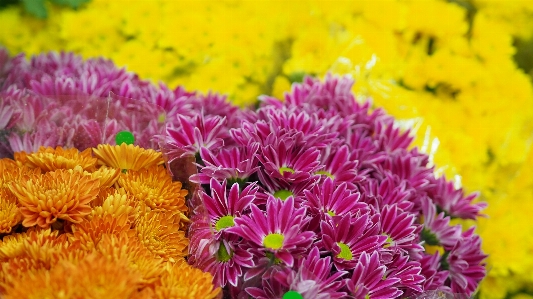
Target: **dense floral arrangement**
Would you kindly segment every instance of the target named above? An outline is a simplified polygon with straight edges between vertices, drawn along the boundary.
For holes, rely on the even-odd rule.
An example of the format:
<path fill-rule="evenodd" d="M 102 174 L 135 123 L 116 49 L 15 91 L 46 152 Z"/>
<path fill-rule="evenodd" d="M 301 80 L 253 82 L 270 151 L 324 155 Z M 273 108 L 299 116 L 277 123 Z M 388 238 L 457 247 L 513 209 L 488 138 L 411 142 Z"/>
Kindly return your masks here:
<path fill-rule="evenodd" d="M 295 292 L 306 298 L 393 298 L 413 296 L 429 290 L 441 290 L 471 296 L 485 274 L 484 254 L 481 249 L 481 240 L 472 227 L 463 230 L 461 225 L 451 224 L 452 219 L 476 219 L 485 204 L 473 202 L 477 194 L 466 195 L 443 177 L 436 177 L 426 155 L 411 147 L 412 136 L 395 125 L 394 119 L 379 109 L 371 110 L 371 103 L 365 99 L 358 103 L 351 91 L 352 79 L 329 77 L 323 82 L 307 78 L 281 100 L 264 96 L 257 111 L 246 111 L 246 119 L 237 125 L 226 106 L 211 107 L 210 111 L 197 111 L 197 117 L 180 117 L 180 125 L 167 131 L 167 149 L 177 157 L 195 156 L 199 172 L 191 177 L 191 181 L 201 186 L 196 203 L 192 205 L 191 255 L 188 260 L 195 266 L 212 273 L 216 285 L 224 287 L 227 296 L 234 299 L 247 294 L 255 298 L 280 298 L 289 292 Z"/>
<path fill-rule="evenodd" d="M 0 232 L 2 236 L 0 243 L 0 293 L 3 298 L 55 298 L 59 295 L 63 298 L 215 298 L 221 290 L 213 287 L 211 275 L 189 266 L 184 258 L 187 254 L 188 242 L 185 232 L 189 222 L 185 197 L 189 191 L 183 189 L 180 182 L 173 180 L 163 165 L 164 161 L 160 153 L 123 143 L 115 146 L 103 145 L 85 150 L 42 147 L 35 153 L 17 152 L 13 160 L 6 158 L 0 160 Z"/>
<path fill-rule="evenodd" d="M 266 1 L 138 1 L 128 7 L 117 1 L 93 0 L 77 10 L 47 4 L 49 19 L 42 21 L 26 15 L 21 6 L 9 6 L 0 13 L 4 30 L 0 30 L 0 42 L 14 54 L 21 52 L 33 55 L 46 51 L 63 49 L 80 54 L 85 58 L 103 56 L 138 73 L 144 79 L 162 80 L 173 87 L 182 84 L 192 89 L 205 91 L 209 88 L 228 94 L 231 101 L 242 104 L 255 102 L 258 94 L 273 94 L 280 99 L 292 82 L 301 80 L 303 74 L 323 75 L 328 71 L 352 74 L 356 80 L 352 90 L 358 95 L 371 96 L 376 105 L 384 108 L 398 119 L 423 119 L 413 142 L 440 166 L 436 171 L 462 183 L 466 190 L 480 190 L 484 201 L 491 203 L 485 211 L 491 221 L 480 223 L 479 232 L 483 239 L 483 248 L 490 256 L 487 260 L 489 272 L 482 284 L 481 298 L 499 298 L 522 296 L 533 283 L 532 229 L 528 211 L 533 210 L 533 177 L 526 174 L 533 166 L 531 143 L 533 110 L 533 94 L 531 80 L 515 63 L 514 58 L 526 60 L 518 65 L 532 72 L 531 54 L 523 49 L 531 49 L 533 10 L 528 1 L 459 0 L 387 1 L 386 5 L 377 5 L 371 1 L 337 1 L 337 5 L 318 0 L 294 1 L 281 5 Z M 438 151 L 432 151 L 438 143 Z"/>

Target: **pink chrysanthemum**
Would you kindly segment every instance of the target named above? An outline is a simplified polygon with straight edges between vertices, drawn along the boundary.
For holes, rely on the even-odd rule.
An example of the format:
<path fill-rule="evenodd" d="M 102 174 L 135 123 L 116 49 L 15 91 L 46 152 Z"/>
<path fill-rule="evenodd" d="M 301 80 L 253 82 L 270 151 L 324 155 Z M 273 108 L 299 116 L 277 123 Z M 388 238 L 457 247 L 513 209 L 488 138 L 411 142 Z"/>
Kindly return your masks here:
<path fill-rule="evenodd" d="M 296 208 L 292 197 L 287 198 L 285 201 L 271 197 L 266 206 L 266 213 L 264 213 L 254 204 L 251 205 L 251 214 L 235 218 L 235 226 L 228 228 L 226 231 L 241 237 L 254 245 L 250 249 L 257 249 L 258 254 L 272 253 L 274 258 L 291 267 L 294 263 L 294 256 L 305 253 L 310 247 L 314 240 L 315 234 L 310 231 L 303 231 L 302 228 L 310 219 L 306 216 L 306 208 Z"/>

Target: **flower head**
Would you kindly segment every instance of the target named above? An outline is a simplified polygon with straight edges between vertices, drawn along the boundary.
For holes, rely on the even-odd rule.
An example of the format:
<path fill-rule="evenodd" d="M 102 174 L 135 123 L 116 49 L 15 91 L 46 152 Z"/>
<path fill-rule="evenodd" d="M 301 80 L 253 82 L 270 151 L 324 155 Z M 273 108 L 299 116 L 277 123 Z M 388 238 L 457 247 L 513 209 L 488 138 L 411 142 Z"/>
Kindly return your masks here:
<path fill-rule="evenodd" d="M 292 266 L 294 262 L 294 255 L 304 253 L 311 245 L 315 236 L 314 232 L 302 230 L 308 220 L 305 208 L 296 208 L 292 196 L 284 201 L 276 198 L 271 197 L 266 205 L 266 213 L 263 213 L 256 205 L 252 204 L 250 215 L 245 215 L 241 217 L 235 218 L 235 226 L 228 228 L 227 232 L 237 235 L 255 245 L 251 248 L 258 248 L 260 253 L 265 254 L 266 252 L 273 253 L 273 256 L 289 266 Z"/>
<path fill-rule="evenodd" d="M 89 204 L 98 194 L 99 188 L 99 181 L 76 171 L 60 169 L 55 171 L 49 172 L 37 177 L 28 177 L 21 179 L 18 183 L 13 183 L 8 187 L 18 199 L 21 206 L 20 211 L 24 217 L 22 224 L 27 227 L 35 225 L 46 228 L 59 219 L 66 220 L 75 223 L 82 221 L 84 215 L 88 215 L 91 211 Z"/>
<path fill-rule="evenodd" d="M 185 197 L 189 191 L 182 189 L 182 185 L 180 181 L 173 182 L 171 177 L 168 174 L 165 168 L 158 166 L 150 166 L 152 167 L 142 169 L 138 171 L 128 171 L 119 177 L 118 184 L 135 197 L 139 201 L 144 202 L 150 209 L 157 209 L 186 212 L 187 208 L 185 204 Z"/>
<path fill-rule="evenodd" d="M 360 255 L 364 252 L 371 252 L 376 250 L 384 244 L 386 240 L 385 236 L 379 235 L 377 224 L 377 217 L 372 217 L 367 214 L 356 216 L 347 215 L 334 217 L 330 220 L 321 222 L 320 226 L 321 230 L 321 237 L 320 246 L 329 252 L 333 255 L 333 262 L 338 270 L 352 269 L 356 264 Z"/>
<path fill-rule="evenodd" d="M 92 157 L 92 152 L 90 148 L 81 152 L 74 148 L 70 149 L 64 149 L 58 146 L 55 149 L 50 147 L 40 147 L 38 151 L 30 154 L 26 155 L 24 161 L 26 165 L 32 168 L 39 168 L 44 172 L 53 171 L 59 169 L 73 169 L 76 167 L 80 167 L 84 170 L 93 171 L 96 165 L 97 159 Z"/>
<path fill-rule="evenodd" d="M 120 145 L 113 146 L 108 144 L 100 145 L 93 150 L 94 154 L 98 159 L 98 165 L 104 165 L 124 170 L 124 169 L 138 171 L 144 168 L 156 165 L 160 165 L 164 163 L 161 153 L 156 152 L 150 149 L 145 149 L 129 144 L 123 143 Z"/>

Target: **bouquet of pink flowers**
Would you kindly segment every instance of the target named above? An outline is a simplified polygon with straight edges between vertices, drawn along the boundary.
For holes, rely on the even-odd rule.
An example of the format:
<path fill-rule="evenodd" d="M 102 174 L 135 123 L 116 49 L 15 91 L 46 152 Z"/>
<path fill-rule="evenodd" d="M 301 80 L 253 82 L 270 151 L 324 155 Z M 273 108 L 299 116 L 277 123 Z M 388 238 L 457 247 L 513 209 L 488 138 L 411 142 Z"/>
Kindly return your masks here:
<path fill-rule="evenodd" d="M 486 204 L 473 202 L 477 194 L 466 195 L 443 177 L 436 177 L 433 168 L 428 166 L 428 156 L 411 147 L 411 132 L 398 129 L 393 118 L 379 109 L 372 110 L 370 101 L 358 102 L 351 93 L 352 79 L 328 76 L 324 83 L 307 77 L 302 84 L 295 84 L 284 100 L 264 96 L 257 111 L 236 111 L 226 104 L 199 110 L 193 117 L 180 116 L 179 126 L 167 130 L 167 148 L 173 148 L 175 157 L 195 156 L 198 172 L 189 179 L 200 186 L 197 201 L 191 201 L 193 210 L 189 262 L 213 275 L 216 285 L 223 287 L 228 298 L 357 298 L 393 298 L 415 296 L 427 291 L 440 291 L 472 296 L 485 273 L 484 260 L 487 256 L 480 250 L 481 241 L 472 228 L 464 230 L 462 226 L 449 224 L 452 218 L 476 219 Z"/>

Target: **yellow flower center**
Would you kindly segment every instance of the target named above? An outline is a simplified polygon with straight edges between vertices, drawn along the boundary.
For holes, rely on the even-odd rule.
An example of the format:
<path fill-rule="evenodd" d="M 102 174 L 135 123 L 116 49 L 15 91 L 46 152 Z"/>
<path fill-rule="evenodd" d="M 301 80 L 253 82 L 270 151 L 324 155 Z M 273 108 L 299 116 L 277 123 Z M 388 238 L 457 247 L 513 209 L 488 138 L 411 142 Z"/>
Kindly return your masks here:
<path fill-rule="evenodd" d="M 271 233 L 273 234 L 269 234 L 264 238 L 263 243 L 264 247 L 275 250 L 281 248 L 283 244 L 284 238 L 285 237 L 281 234 L 275 233 Z"/>
<path fill-rule="evenodd" d="M 287 190 L 278 190 L 273 194 L 275 197 L 280 199 L 284 201 L 285 200 L 290 196 L 294 194 L 291 191 Z"/>
<path fill-rule="evenodd" d="M 229 215 L 227 216 L 222 217 L 216 222 L 215 227 L 218 232 L 219 231 L 226 228 L 234 226 L 234 217 Z"/>
<path fill-rule="evenodd" d="M 341 242 L 338 242 L 337 244 L 340 248 L 341 250 L 339 254 L 337 256 L 338 258 L 342 258 L 346 260 L 352 260 L 353 256 L 353 255 L 349 247 L 345 244 Z"/>

